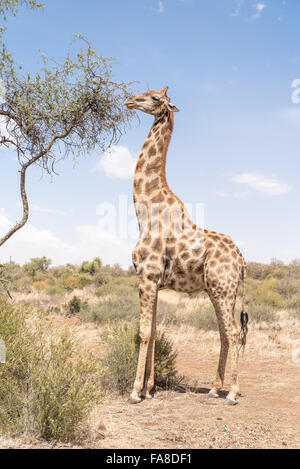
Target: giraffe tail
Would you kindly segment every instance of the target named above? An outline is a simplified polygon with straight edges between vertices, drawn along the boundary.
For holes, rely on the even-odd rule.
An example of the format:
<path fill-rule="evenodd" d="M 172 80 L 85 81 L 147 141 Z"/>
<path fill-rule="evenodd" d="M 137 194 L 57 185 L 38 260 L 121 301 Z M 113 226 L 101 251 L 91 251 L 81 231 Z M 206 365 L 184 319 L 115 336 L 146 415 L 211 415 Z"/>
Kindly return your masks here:
<path fill-rule="evenodd" d="M 247 268 L 245 263 L 242 268 L 242 280 L 243 284 L 242 301 L 242 311 L 240 315 L 240 322 L 241 326 L 240 337 L 240 343 L 244 351 L 247 340 L 248 326 L 248 314 L 246 311 L 246 288 L 247 272 Z"/>

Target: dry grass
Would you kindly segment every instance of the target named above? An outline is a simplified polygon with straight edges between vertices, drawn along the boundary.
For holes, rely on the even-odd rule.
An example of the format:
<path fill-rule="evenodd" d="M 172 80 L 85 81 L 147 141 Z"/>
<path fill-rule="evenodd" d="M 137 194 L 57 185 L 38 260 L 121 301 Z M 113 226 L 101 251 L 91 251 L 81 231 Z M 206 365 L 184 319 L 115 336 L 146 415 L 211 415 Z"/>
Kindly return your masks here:
<path fill-rule="evenodd" d="M 219 351 L 219 335 L 217 331 L 205 331 L 184 323 L 173 325 L 162 322 L 159 327 L 173 342 L 178 351 L 177 370 L 186 376 L 186 384 L 199 388 L 198 393 L 188 391 L 184 394 L 168 391 L 157 393 L 152 401 L 146 401 L 137 406 L 129 406 L 126 399 L 107 394 L 103 404 L 94 408 L 88 420 L 82 428 L 82 440 L 75 444 L 49 443 L 30 437 L 0 438 L 0 448 L 46 448 L 50 447 L 99 448 L 277 448 L 295 448 L 300 446 L 300 404 L 297 392 L 299 385 L 299 365 L 292 362 L 292 346 L 300 336 L 300 320 L 287 310 L 280 310 L 274 323 L 254 322 L 250 319 L 248 340 L 244 356 L 240 358 L 240 380 L 243 397 L 239 398 L 239 405 L 231 409 L 223 406 L 223 398 L 215 400 L 207 399 L 206 393 L 210 387 L 216 370 Z M 58 329 L 68 326 L 73 336 L 81 342 L 83 350 L 92 351 L 100 356 L 106 352 L 107 346 L 100 338 L 107 326 L 83 321 L 79 318 L 67 318 L 61 314 L 52 313 L 44 316 L 42 320 Z M 201 296 L 194 298 L 168 291 L 162 291 L 159 298 L 176 311 L 178 304 L 182 318 L 187 318 L 192 311 L 209 304 L 208 298 Z M 63 304 L 77 294 L 84 301 L 95 304 L 106 299 L 94 296 L 92 289 L 83 289 L 60 299 Z M 40 292 L 29 297 L 19 296 L 17 300 L 36 300 L 35 308 L 52 303 L 50 298 Z M 229 387 L 229 364 L 224 389 Z"/>
<path fill-rule="evenodd" d="M 219 340 L 218 333 L 213 331 L 205 332 L 186 325 L 172 327 L 163 329 L 174 342 L 179 353 L 177 362 L 179 370 L 187 376 L 187 384 L 198 387 L 198 393 L 189 391 L 184 394 L 171 391 L 157 393 L 152 401 L 145 401 L 137 406 L 128 405 L 127 399 L 107 394 L 103 405 L 95 408 L 82 430 L 82 440 L 74 445 L 55 443 L 55 447 L 124 448 L 299 448 L 300 413 L 299 398 L 296 390 L 299 385 L 299 367 L 291 361 L 291 347 L 300 330 L 300 322 L 293 322 L 288 319 L 283 311 L 275 329 L 267 325 L 254 325 L 250 327 L 248 341 L 244 356 L 240 360 L 240 376 L 242 396 L 237 407 L 231 408 L 224 407 L 222 398 L 215 400 L 207 399 L 206 393 L 209 388 L 216 369 L 219 350 Z M 79 324 L 71 326 L 74 335 L 79 338 L 90 348 L 100 348 L 104 346 L 99 338 L 105 327 L 92 324 Z M 18 439 L 0 439 L 0 447 L 37 448 L 53 447 L 51 444 L 32 438 L 27 439 L 23 437 Z M 224 388 L 229 389 L 228 372 Z M 58 318 L 57 326 L 61 323 L 62 318 Z M 275 331 L 276 339 L 271 335 Z"/>

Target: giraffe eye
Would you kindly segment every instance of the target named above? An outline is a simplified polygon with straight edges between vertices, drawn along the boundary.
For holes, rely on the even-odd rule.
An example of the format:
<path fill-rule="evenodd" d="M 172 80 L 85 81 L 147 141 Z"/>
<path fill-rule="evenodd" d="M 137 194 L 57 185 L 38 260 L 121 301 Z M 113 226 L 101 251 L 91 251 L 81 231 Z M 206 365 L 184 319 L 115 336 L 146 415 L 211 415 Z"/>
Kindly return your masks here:
<path fill-rule="evenodd" d="M 152 96 L 152 99 L 155 101 L 159 101 L 160 99 L 160 98 L 156 96 Z"/>

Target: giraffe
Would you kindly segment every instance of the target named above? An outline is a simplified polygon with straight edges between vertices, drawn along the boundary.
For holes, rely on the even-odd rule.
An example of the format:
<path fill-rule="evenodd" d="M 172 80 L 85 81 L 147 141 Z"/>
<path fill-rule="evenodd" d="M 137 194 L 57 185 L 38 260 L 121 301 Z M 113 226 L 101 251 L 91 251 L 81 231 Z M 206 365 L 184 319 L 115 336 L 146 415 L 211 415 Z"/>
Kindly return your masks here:
<path fill-rule="evenodd" d="M 129 109 L 136 109 L 154 116 L 154 121 L 137 161 L 134 178 L 134 192 L 133 196 L 140 234 L 139 239 L 132 253 L 133 263 L 139 279 L 140 313 L 140 348 L 136 376 L 129 402 L 138 403 L 143 398 L 152 398 L 151 391 L 154 385 L 154 355 L 156 332 L 156 316 L 158 291 L 165 288 L 194 295 L 203 290 L 207 292 L 216 312 L 221 344 L 218 368 L 209 397 L 218 397 L 223 385 L 227 355 L 230 350 L 231 366 L 231 379 L 230 390 L 225 401 L 225 405 L 236 405 L 239 392 L 238 375 L 238 359 L 239 345 L 245 343 L 248 317 L 244 311 L 246 266 L 241 252 L 229 236 L 197 227 L 190 218 L 182 202 L 169 188 L 166 178 L 166 158 L 174 122 L 174 113 L 179 111 L 167 95 L 168 86 L 158 91 L 153 90 L 128 98 L 125 103 Z M 243 301 L 243 309 L 241 315 L 242 328 L 240 329 L 235 318 L 234 312 L 239 282 L 244 280 Z"/>

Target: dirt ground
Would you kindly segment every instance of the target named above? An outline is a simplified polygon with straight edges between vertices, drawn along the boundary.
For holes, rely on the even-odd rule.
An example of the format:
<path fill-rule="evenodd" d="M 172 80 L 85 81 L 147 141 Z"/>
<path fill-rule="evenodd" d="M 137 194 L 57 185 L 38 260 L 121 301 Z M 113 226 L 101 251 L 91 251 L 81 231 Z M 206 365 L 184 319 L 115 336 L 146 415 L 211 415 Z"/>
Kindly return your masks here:
<path fill-rule="evenodd" d="M 95 410 L 94 421 L 94 431 L 90 437 L 77 444 L 46 443 L 32 438 L 0 439 L 1 448 L 139 448 L 300 448 L 300 363 L 292 357 L 293 344 L 300 337 L 298 324 L 284 321 L 271 328 L 260 326 L 250 328 L 248 344 L 244 356 L 240 360 L 240 382 L 242 395 L 238 400 L 238 405 L 231 407 L 224 406 L 225 391 L 219 399 L 208 399 L 207 394 L 217 366 L 219 343 L 218 333 L 201 331 L 185 326 L 165 328 L 178 350 L 178 370 L 185 375 L 186 392 L 158 392 L 151 401 L 147 400 L 137 405 L 130 405 L 125 398 L 108 396 L 100 408 Z M 90 338 L 91 343 L 98 340 L 99 332 L 94 326 L 74 324 L 74 331 L 81 338 Z M 224 390 L 229 388 L 228 371 Z"/>
<path fill-rule="evenodd" d="M 225 391 L 219 399 L 208 399 L 207 394 L 216 367 L 218 356 L 218 335 L 214 333 L 183 331 L 177 336 L 179 353 L 178 362 L 178 369 L 187 376 L 186 381 L 194 388 L 185 393 L 173 392 L 158 392 L 152 401 L 144 401 L 140 404 L 131 407 L 124 399 L 112 399 L 107 402 L 105 423 L 107 429 L 105 438 L 97 447 L 110 448 L 300 448 L 300 367 L 292 361 L 290 350 L 280 339 L 280 333 L 277 333 L 275 343 L 273 331 L 262 332 L 255 331 L 251 339 L 244 357 L 240 361 L 240 382 L 242 395 L 238 401 L 238 405 L 231 407 L 224 406 Z M 261 345 L 260 353 L 256 353 L 258 337 Z M 229 388 L 228 377 L 225 384 L 225 390 Z M 176 331 L 172 331 L 171 336 L 175 335 Z"/>

